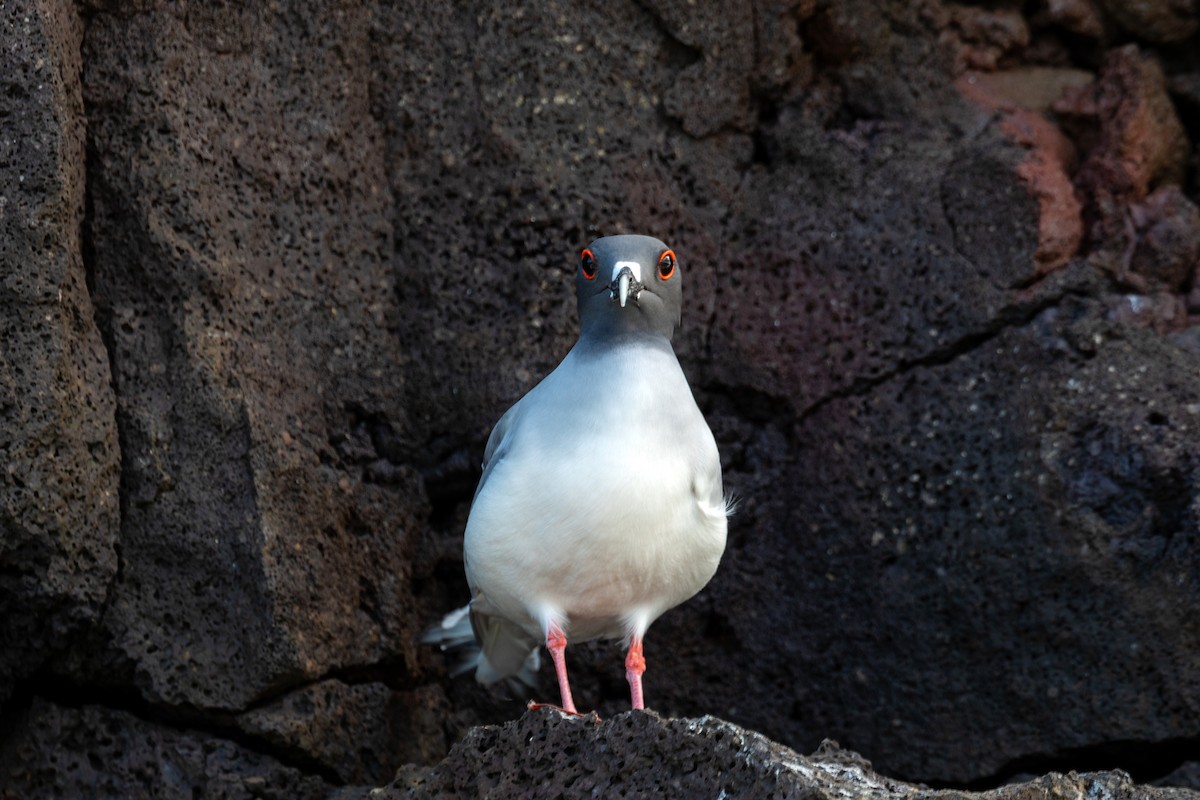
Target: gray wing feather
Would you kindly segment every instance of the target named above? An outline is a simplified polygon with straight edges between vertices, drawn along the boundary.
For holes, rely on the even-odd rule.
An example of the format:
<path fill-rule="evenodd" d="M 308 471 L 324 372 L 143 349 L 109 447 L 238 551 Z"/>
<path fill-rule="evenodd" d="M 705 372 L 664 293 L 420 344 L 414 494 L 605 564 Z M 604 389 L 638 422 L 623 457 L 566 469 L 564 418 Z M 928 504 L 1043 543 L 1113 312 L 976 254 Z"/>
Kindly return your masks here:
<path fill-rule="evenodd" d="M 538 664 L 537 648 L 541 644 L 521 627 L 498 615 L 487 613 L 491 606 L 487 599 L 472 586 L 474 596 L 470 605 L 470 623 L 480 650 L 476 671 L 477 680 L 488 685 L 504 679 L 514 678 L 529 686 L 534 686 Z M 523 397 L 505 413 L 493 428 L 486 445 L 482 466 L 483 472 L 475 493 L 477 499 L 498 464 L 502 462 L 511 442 L 509 435 L 523 413 L 524 401 Z"/>
<path fill-rule="evenodd" d="M 478 497 L 495 467 L 503 458 L 508 448 L 508 434 L 523 412 L 524 397 L 516 403 L 502 416 L 493 429 L 486 444 L 482 466 L 483 472 L 475 493 L 473 499 Z"/>

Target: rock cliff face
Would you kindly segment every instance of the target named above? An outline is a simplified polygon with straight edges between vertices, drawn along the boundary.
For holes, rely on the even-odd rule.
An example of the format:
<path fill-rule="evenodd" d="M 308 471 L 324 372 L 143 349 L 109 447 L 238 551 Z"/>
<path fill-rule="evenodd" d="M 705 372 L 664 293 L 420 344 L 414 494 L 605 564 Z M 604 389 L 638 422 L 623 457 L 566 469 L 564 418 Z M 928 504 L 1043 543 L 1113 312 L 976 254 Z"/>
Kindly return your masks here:
<path fill-rule="evenodd" d="M 655 753 L 683 783 L 689 752 L 747 765 L 729 791 L 823 797 L 810 779 L 850 756 L 804 761 L 786 749 L 811 750 L 829 736 L 869 757 L 883 775 L 974 788 L 1019 774 L 1124 767 L 1137 779 L 1196 786 L 1200 745 L 1200 41 L 1192 2 L 983 4 L 834 1 L 520 3 L 204 3 L 21 0 L 0 5 L 0 795 L 68 795 L 102 786 L 109 796 L 354 796 L 408 768 L 384 793 L 442 794 L 462 764 L 519 764 L 532 781 L 564 768 L 563 748 L 630 747 Z M 447 664 L 417 643 L 418 632 L 466 598 L 460 539 L 488 428 L 573 342 L 575 252 L 595 234 L 645 231 L 669 240 L 688 271 L 684 328 L 676 341 L 702 407 L 717 435 L 728 483 L 742 498 L 721 570 L 707 591 L 657 623 L 647 640 L 649 705 L 669 716 L 717 716 L 781 742 L 716 722 L 622 716 L 593 728 L 543 715 L 518 717 L 521 703 L 447 675 Z M 607 718 L 626 707 L 616 652 L 605 644 L 571 648 L 578 700 Z M 1156 797 L 1116 773 L 1027 785 Z M 524 760 L 514 742 L 535 735 L 546 760 Z M 846 763 L 894 793 L 917 791 Z"/>
<path fill-rule="evenodd" d="M 16 683 L 43 669 L 50 659 L 100 623 L 118 569 L 120 456 L 110 371 L 87 281 L 81 228 L 85 202 L 85 124 L 79 76 L 82 25 L 73 7 L 5 9 L 0 17 L 4 71 L 0 93 L 0 475 L 0 698 L 7 702 Z"/>

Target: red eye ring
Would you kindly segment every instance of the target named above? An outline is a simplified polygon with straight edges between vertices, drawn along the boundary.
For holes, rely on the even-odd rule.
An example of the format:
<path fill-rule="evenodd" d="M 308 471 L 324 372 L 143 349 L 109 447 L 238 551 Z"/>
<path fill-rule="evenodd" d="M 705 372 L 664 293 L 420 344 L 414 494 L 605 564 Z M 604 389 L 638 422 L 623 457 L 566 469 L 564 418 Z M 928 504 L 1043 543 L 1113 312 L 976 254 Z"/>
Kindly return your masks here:
<path fill-rule="evenodd" d="M 590 249 L 584 249 L 581 254 L 581 272 L 585 279 L 590 280 L 594 280 L 597 273 L 595 258 Z"/>
<path fill-rule="evenodd" d="M 658 262 L 658 271 L 659 275 L 662 280 L 668 280 L 675 274 L 676 266 L 676 257 L 673 250 L 667 250 L 662 253 Z"/>

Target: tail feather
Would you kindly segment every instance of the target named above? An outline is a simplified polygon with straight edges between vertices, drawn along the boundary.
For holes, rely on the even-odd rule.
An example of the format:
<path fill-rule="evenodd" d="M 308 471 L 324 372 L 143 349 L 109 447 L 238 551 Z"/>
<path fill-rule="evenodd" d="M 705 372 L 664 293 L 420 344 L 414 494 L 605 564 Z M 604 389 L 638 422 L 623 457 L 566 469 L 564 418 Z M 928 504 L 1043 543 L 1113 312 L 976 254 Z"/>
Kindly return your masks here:
<path fill-rule="evenodd" d="M 449 670 L 453 677 L 474 670 L 477 682 L 488 685 L 503 681 L 516 693 L 523 695 L 536 686 L 536 675 L 540 666 L 539 643 L 531 639 L 525 631 L 502 618 L 474 613 L 469 605 L 448 614 L 440 623 L 427 630 L 421 641 L 436 646 L 443 651 L 457 656 L 457 663 Z"/>

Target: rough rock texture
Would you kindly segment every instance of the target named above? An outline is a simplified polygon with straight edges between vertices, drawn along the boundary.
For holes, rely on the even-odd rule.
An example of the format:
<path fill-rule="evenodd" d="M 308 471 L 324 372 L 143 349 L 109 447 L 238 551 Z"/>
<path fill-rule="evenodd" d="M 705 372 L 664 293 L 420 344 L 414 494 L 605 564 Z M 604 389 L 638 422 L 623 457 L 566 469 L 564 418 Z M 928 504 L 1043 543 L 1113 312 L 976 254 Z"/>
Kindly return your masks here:
<path fill-rule="evenodd" d="M 84 264 L 80 231 L 84 212 L 84 129 L 79 78 L 82 25 L 70 6 L 45 8 L 20 2 L 0 6 L 0 254 L 0 705 L 9 697 L 15 680 L 30 675 L 99 619 L 117 564 L 119 456 L 109 366 L 94 317 Z"/>
<path fill-rule="evenodd" d="M 1077 181 L 1088 197 L 1093 224 L 1092 237 L 1099 242 L 1119 237 L 1124 207 L 1145 197 L 1153 187 L 1182 181 L 1189 153 L 1189 142 L 1167 92 L 1162 68 L 1153 58 L 1143 55 L 1134 44 L 1110 52 L 1101 72 L 1092 84 L 1068 91 L 1054 107 L 1077 129 L 1077 135 L 1087 148 Z"/>
<path fill-rule="evenodd" d="M 265 800 L 316 800 L 327 796 L 331 788 L 325 781 L 268 755 L 246 748 L 224 736 L 163 726 L 122 711 L 98 706 L 66 707 L 39 700 L 15 721 L 15 730 L 0 747 L 0 798 L 102 798 L 116 800 L 145 797 L 238 800 L 257 798 Z"/>
<path fill-rule="evenodd" d="M 927 746 L 890 765 L 904 774 L 966 780 L 956 761 L 963 757 L 983 774 L 998 773 L 1025 754 L 1050 754 L 1102 738 L 1147 741 L 1193 736 L 1197 680 L 1189 666 L 1200 643 L 1200 623 L 1192 612 L 1200 571 L 1200 502 L 1197 498 L 1200 377 L 1193 354 L 1166 344 L 1154 334 L 1103 322 L 1095 303 L 1067 298 L 979 343 L 971 357 L 918 366 L 877 384 L 871 392 L 835 399 L 774 434 L 802 443 L 773 480 L 792 488 L 795 497 L 773 492 L 750 475 L 734 473 L 747 498 L 734 553 L 706 600 L 711 626 L 726 632 L 725 658 L 752 665 L 765 693 L 793 698 L 791 707 L 765 702 L 748 711 L 742 684 L 721 680 L 717 669 L 704 674 L 707 698 L 756 720 L 754 727 L 789 742 L 793 723 L 837 733 L 864 754 L 886 751 L 888 741 L 917 741 L 959 723 L 961 708 L 971 707 L 971 732 L 950 751 Z M 764 528 L 795 531 L 792 555 L 782 558 L 772 543 L 749 532 Z M 747 607 L 767 586 L 770 599 L 746 626 L 728 610 Z M 859 706 L 877 709 L 873 720 L 848 712 Z M 863 658 L 862 641 L 887 657 Z M 803 631 L 780 640 L 779 630 Z"/>
<path fill-rule="evenodd" d="M 489 426 L 565 354 L 576 332 L 569 272 L 578 248 L 598 232 L 656 232 L 681 254 L 689 298 L 677 349 L 719 440 L 729 486 L 742 497 L 723 567 L 707 591 L 658 622 L 646 640 L 648 702 L 669 715 L 717 714 L 800 750 L 833 736 L 897 778 L 984 787 L 1021 773 L 1126 767 L 1140 780 L 1193 781 L 1200 713 L 1200 389 L 1200 270 L 1197 235 L 1200 40 L 1177 41 L 1090 0 L 984 4 L 850 0 L 531 2 L 503 6 L 344 0 L 245 4 L 39 0 L 0 8 L 0 515 L 0 745 L 10 793 L 51 794 L 88 780 L 125 796 L 172 796 L 155 766 L 170 751 L 190 752 L 182 794 L 283 796 L 385 782 L 402 762 L 433 762 L 474 725 L 514 718 L 522 701 L 448 676 L 446 660 L 416 643 L 421 628 L 467 599 L 460 540 Z M 577 700 L 609 717 L 628 703 L 618 649 L 594 643 L 569 650 Z M 1123 777 L 1045 779 L 1061 792 L 1135 792 Z M 1187 4 L 1137 4 L 1160 20 Z M 620 725 L 683 725 L 622 716 Z"/>
<path fill-rule="evenodd" d="M 1081 207 L 1069 175 L 1077 160 L 1074 145 L 1042 113 L 1056 102 L 1064 89 L 1089 81 L 1087 74 L 1076 70 L 1057 70 L 1045 68 L 1032 68 L 993 73 L 967 73 L 955 83 L 964 95 L 985 108 L 992 109 L 1000 115 L 999 128 L 1009 140 L 1025 149 L 1027 153 L 1015 169 L 1028 191 L 1038 202 L 1038 242 L 1034 257 L 1038 270 L 1037 278 L 1062 267 L 1078 252 L 1083 232 Z"/>
<path fill-rule="evenodd" d="M 361 9 L 265 9 L 261 11 L 168 8 L 127 16 L 97 14 L 87 28 L 83 79 L 88 107 L 92 253 L 97 311 L 109 343 L 122 445 L 122 572 L 97 635 L 97 647 L 71 668 L 83 680 L 101 670 L 157 702 L 236 710 L 267 693 L 351 666 L 390 661 L 398 672 L 414 669 L 416 632 L 408 575 L 425 502 L 416 470 L 386 464 L 393 420 L 402 419 L 406 391 L 393 334 L 398 304 L 380 134 L 369 115 L 368 20 Z"/>
<path fill-rule="evenodd" d="M 332 680 L 310 686 L 243 714 L 237 720 L 238 726 L 284 753 L 316 763 L 329 764 L 343 782 L 361 784 L 385 784 L 406 763 L 426 763 L 437 760 L 442 754 L 440 721 L 449 711 L 440 687 L 428 686 L 405 692 L 395 692 L 379 681 L 355 686 Z"/>
<path fill-rule="evenodd" d="M 906 784 L 877 774 L 866 759 L 827 740 L 808 757 L 715 717 L 666 720 L 652 713 L 627 713 L 603 722 L 594 717 L 568 718 L 553 711 L 531 713 L 507 725 L 476 728 L 439 764 L 430 768 L 408 767 L 401 771 L 394 782 L 380 790 L 346 790 L 335 795 L 338 800 L 465 797 L 516 798 L 668 797 L 799 798 L 806 800 L 913 798 L 932 800 L 1043 800 L 1048 797 L 1124 800 L 1195 800 L 1200 792 L 1136 786 L 1124 772 L 1056 774 L 979 793 L 944 790 Z"/>
<path fill-rule="evenodd" d="M 1135 235 L 1130 240 L 1129 269 L 1148 285 L 1160 287 L 1172 292 L 1181 292 L 1192 283 L 1195 272 L 1200 266 L 1200 208 L 1185 196 L 1178 186 L 1170 185 L 1158 189 L 1147 197 L 1144 202 L 1129 208 L 1130 219 Z"/>

